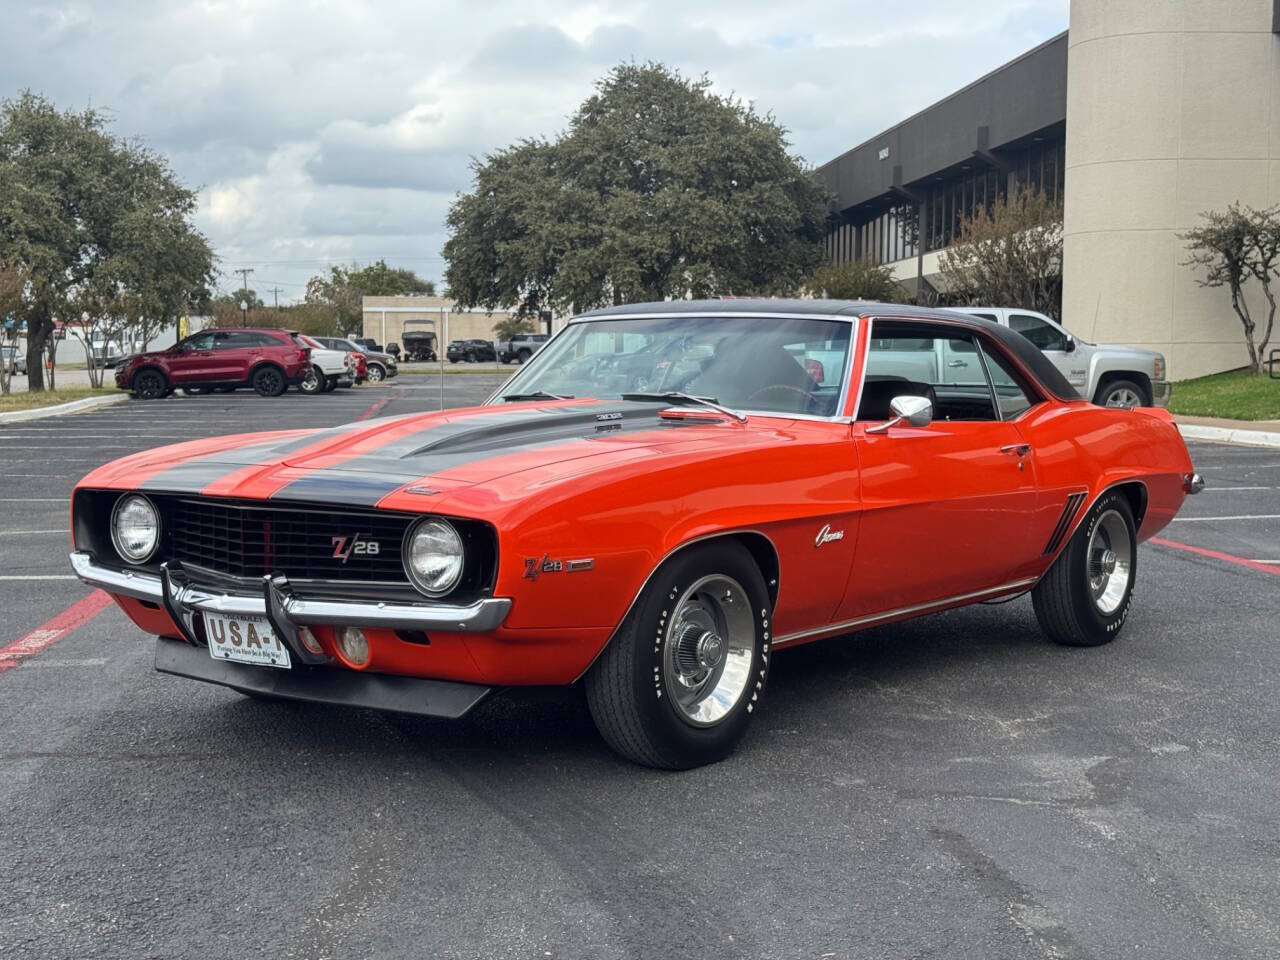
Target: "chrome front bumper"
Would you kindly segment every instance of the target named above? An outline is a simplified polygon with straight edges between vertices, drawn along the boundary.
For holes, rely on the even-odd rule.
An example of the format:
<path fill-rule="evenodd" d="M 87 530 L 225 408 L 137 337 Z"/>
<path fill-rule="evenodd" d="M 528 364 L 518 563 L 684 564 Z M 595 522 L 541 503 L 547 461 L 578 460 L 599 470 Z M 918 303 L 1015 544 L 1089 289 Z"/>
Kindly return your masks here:
<path fill-rule="evenodd" d="M 1172 383 L 1168 381 L 1151 380 L 1152 398 L 1152 406 L 1159 407 L 1168 407 L 1171 398 L 1172 388 Z"/>
<path fill-rule="evenodd" d="M 113 569 L 95 563 L 90 554 L 79 551 L 69 554 L 72 568 L 81 581 L 110 593 L 148 601 L 163 606 L 190 642 L 197 643 L 194 628 L 195 615 L 204 612 L 267 618 L 278 633 L 305 664 L 325 659 L 307 652 L 297 640 L 297 627 L 309 625 L 346 626 L 399 630 L 478 633 L 494 630 L 504 622 L 512 604 L 509 598 L 485 598 L 468 605 L 431 604 L 301 598 L 294 594 L 283 574 L 262 578 L 262 593 L 247 594 L 193 582 L 179 565 L 165 565 L 161 576 L 145 572 Z"/>

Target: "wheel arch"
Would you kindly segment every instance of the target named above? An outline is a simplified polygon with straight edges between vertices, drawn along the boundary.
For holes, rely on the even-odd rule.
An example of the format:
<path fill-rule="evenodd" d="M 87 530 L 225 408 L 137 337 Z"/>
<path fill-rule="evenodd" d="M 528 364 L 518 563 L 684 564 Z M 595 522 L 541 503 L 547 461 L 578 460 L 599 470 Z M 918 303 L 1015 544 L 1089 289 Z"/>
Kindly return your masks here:
<path fill-rule="evenodd" d="M 1111 383 L 1120 380 L 1131 380 L 1145 391 L 1147 400 L 1146 406 L 1150 405 L 1153 394 L 1150 376 L 1135 370 L 1117 370 L 1109 369 L 1102 372 L 1098 379 L 1096 388 L 1090 402 L 1097 403 L 1102 394 Z"/>
<path fill-rule="evenodd" d="M 780 583 L 780 561 L 776 546 L 766 534 L 754 529 L 740 530 L 719 531 L 691 538 L 680 543 L 664 554 L 648 573 L 635 592 L 623 615 L 610 633 L 608 639 L 583 670 L 578 679 L 587 673 L 598 658 L 609 646 L 632 614 L 649 584 L 662 568 L 691 549 L 719 541 L 732 541 L 741 544 L 747 551 L 760 570 L 768 590 L 770 611 L 776 606 Z"/>
<path fill-rule="evenodd" d="M 158 373 L 168 385 L 172 383 L 170 375 L 160 364 L 150 363 L 141 366 L 132 372 L 129 382 L 131 386 L 135 383 L 138 376 L 145 372 L 153 372 Z"/>
<path fill-rule="evenodd" d="M 1112 492 L 1120 492 L 1126 497 L 1134 516 L 1135 535 L 1140 532 L 1147 508 L 1149 495 L 1146 482 L 1136 477 L 1131 477 L 1104 483 L 1097 492 L 1088 498 L 1081 508 L 1077 508 L 1067 532 L 1061 537 L 1045 570 L 1049 568 L 1065 550 L 1085 519 L 1103 497 Z"/>
<path fill-rule="evenodd" d="M 278 361 L 271 359 L 265 358 L 258 361 L 249 368 L 248 373 L 248 381 L 252 381 L 259 371 L 268 367 L 274 368 L 287 380 L 287 375 L 283 366 Z M 313 363 L 314 366 L 324 371 L 318 364 Z"/>

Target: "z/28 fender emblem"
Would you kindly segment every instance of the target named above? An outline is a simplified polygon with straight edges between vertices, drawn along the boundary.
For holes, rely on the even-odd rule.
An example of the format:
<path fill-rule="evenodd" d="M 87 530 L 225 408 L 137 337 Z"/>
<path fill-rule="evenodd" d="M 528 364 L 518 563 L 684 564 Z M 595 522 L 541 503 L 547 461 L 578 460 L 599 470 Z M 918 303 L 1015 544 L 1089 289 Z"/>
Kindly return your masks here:
<path fill-rule="evenodd" d="M 344 565 L 352 555 L 360 555 L 375 556 L 380 554 L 380 542 L 361 539 L 362 534 L 357 533 L 350 536 L 338 536 L 332 537 L 333 550 L 332 558 L 339 559 Z"/>
<path fill-rule="evenodd" d="M 525 558 L 525 566 L 524 579 L 536 580 L 542 573 L 571 572 L 580 572 L 592 570 L 594 566 L 594 558 L 585 558 L 570 560 L 551 559 L 547 553 L 540 558 L 532 557 Z"/>

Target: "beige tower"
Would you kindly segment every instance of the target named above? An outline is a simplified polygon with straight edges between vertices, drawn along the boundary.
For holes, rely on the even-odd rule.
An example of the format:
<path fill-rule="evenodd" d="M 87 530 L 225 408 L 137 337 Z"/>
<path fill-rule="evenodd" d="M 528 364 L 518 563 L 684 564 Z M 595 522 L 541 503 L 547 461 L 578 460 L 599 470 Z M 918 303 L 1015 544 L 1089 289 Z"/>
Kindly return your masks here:
<path fill-rule="evenodd" d="M 1236 200 L 1256 206 L 1280 203 L 1280 33 L 1280 0 L 1071 0 L 1069 33 L 1065 195 L 1064 319 L 1068 327 L 1087 339 L 1144 346 L 1165 352 L 1173 380 L 1244 366 L 1248 358 L 1227 291 L 1198 288 L 1179 234 L 1197 223 L 1201 210 L 1222 208 Z"/>

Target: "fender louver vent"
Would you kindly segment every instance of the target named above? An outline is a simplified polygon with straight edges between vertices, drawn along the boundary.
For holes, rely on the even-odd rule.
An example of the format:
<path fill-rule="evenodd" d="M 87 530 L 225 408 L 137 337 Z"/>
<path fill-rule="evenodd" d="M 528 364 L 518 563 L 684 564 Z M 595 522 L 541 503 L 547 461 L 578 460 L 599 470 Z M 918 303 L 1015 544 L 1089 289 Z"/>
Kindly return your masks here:
<path fill-rule="evenodd" d="M 1062 513 L 1056 526 L 1044 550 L 1045 556 L 1054 553 L 1058 548 L 1069 527 L 1071 521 L 1085 499 L 1086 493 L 1075 493 L 1068 497 Z"/>

